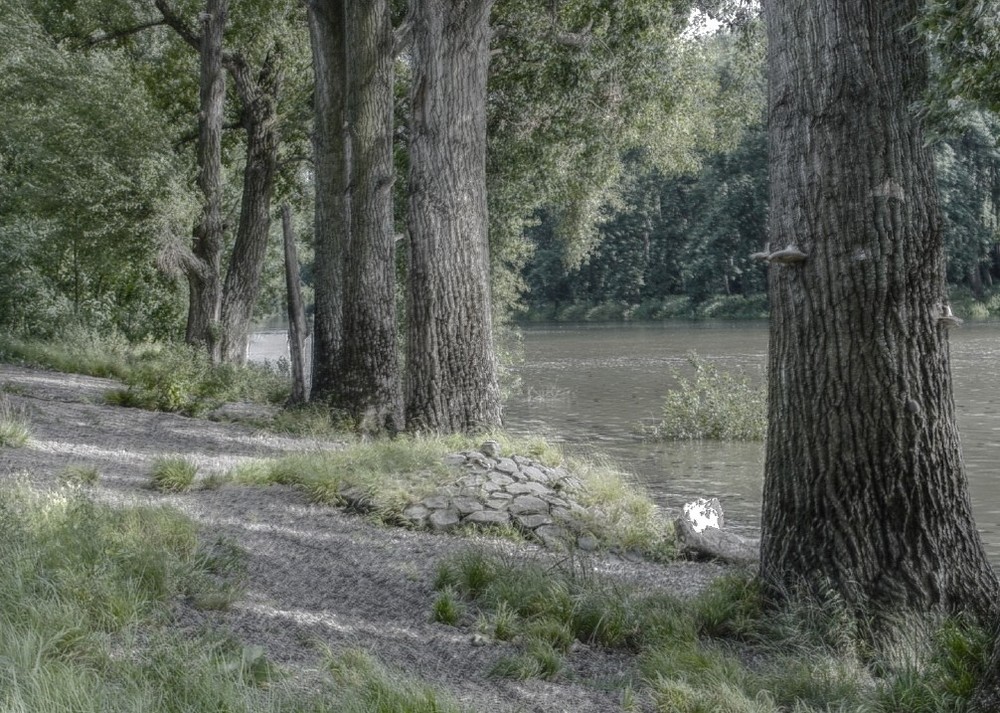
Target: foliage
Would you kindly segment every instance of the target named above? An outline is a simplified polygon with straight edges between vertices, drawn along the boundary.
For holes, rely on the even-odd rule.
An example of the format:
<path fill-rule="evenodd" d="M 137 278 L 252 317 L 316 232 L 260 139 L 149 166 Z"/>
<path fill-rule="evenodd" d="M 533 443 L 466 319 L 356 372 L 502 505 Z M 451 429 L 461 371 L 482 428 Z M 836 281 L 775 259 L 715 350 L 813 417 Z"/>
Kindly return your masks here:
<path fill-rule="evenodd" d="M 692 353 L 687 358 L 695 373 L 693 380 L 674 372 L 677 386 L 670 390 L 665 399 L 661 422 L 646 431 L 649 437 L 662 440 L 763 440 L 766 434 L 766 390 L 763 385 L 754 384 L 746 373 L 720 371 L 716 365 Z"/>
<path fill-rule="evenodd" d="M 181 492 L 190 489 L 197 473 L 197 465 L 188 459 L 181 457 L 165 457 L 154 460 L 151 471 L 153 488 L 165 492 Z"/>
<path fill-rule="evenodd" d="M 65 468 L 60 472 L 59 477 L 61 483 L 68 486 L 91 486 L 96 485 L 99 481 L 101 476 L 100 472 L 96 466 L 76 465 L 72 465 Z"/>

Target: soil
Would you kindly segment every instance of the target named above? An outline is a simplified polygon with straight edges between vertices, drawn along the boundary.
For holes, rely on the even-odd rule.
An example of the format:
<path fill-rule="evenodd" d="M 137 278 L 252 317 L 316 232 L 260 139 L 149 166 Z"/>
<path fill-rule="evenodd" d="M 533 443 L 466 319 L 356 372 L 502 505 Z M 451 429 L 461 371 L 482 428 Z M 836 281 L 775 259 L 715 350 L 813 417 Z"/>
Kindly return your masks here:
<path fill-rule="evenodd" d="M 580 645 L 567 658 L 566 669 L 553 680 L 512 681 L 488 675 L 497 660 L 517 652 L 512 644 L 481 640 L 470 621 L 456 628 L 429 620 L 436 594 L 432 585 L 439 561 L 474 546 L 503 552 L 513 558 L 558 560 L 561 556 L 528 544 L 493 539 L 439 535 L 386 527 L 335 508 L 313 506 L 295 489 L 280 486 L 250 487 L 232 485 L 178 494 L 162 494 L 149 488 L 151 461 L 166 455 L 182 455 L 199 463 L 201 476 L 220 474 L 240 463 L 297 451 L 339 448 L 336 442 L 274 435 L 239 423 L 224 423 L 107 405 L 103 394 L 122 385 L 114 381 L 0 364 L 0 388 L 15 408 L 22 409 L 30 420 L 32 437 L 25 448 L 0 448 L 0 478 L 38 488 L 60 488 L 60 473 L 69 466 L 95 466 L 101 474 L 94 496 L 119 503 L 172 505 L 199 523 L 206 539 L 226 538 L 246 551 L 246 587 L 227 612 L 202 612 L 179 606 L 177 626 L 227 628 L 248 645 L 263 646 L 270 660 L 308 677 L 316 672 L 325 650 L 365 649 L 388 664 L 440 688 L 474 711 L 603 713 L 622 709 L 620 684 L 637 676 L 634 655 Z M 610 555 L 591 555 L 575 564 L 607 577 L 622 587 L 690 596 L 728 569 L 720 565 L 684 562 L 668 564 L 629 561 Z"/>

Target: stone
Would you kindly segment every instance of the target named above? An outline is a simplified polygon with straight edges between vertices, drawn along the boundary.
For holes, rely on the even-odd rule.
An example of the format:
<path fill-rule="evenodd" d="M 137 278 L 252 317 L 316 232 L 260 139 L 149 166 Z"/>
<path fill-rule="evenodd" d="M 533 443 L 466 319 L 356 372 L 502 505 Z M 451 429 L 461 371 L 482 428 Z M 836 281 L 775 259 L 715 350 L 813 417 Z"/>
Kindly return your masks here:
<path fill-rule="evenodd" d="M 481 444 L 479 449 L 481 453 L 490 458 L 495 459 L 500 458 L 502 452 L 500 445 L 496 440 L 488 440 Z"/>
<path fill-rule="evenodd" d="M 494 472 L 489 476 L 490 482 L 494 483 L 501 486 L 505 486 L 515 482 L 514 479 L 508 476 L 501 473 Z"/>
<path fill-rule="evenodd" d="M 482 469 L 482 470 L 487 471 L 491 470 L 495 466 L 495 461 L 486 457 L 482 454 L 473 452 L 468 457 L 467 462 Z"/>
<path fill-rule="evenodd" d="M 449 466 L 460 466 L 466 464 L 466 456 L 460 453 L 456 453 L 452 454 L 444 455 L 443 462 Z"/>
<path fill-rule="evenodd" d="M 522 515 L 543 513 L 548 514 L 549 508 L 548 504 L 543 500 L 531 495 L 521 495 L 513 499 L 509 506 L 510 512 L 515 515 Z"/>
<path fill-rule="evenodd" d="M 486 508 L 489 508 L 495 510 L 502 510 L 506 511 L 511 501 L 510 496 L 505 499 L 494 497 L 486 500 L 484 504 Z"/>
<path fill-rule="evenodd" d="M 429 496 L 422 501 L 422 505 L 432 510 L 447 509 L 450 505 L 450 498 L 442 495 L 436 495 L 434 496 Z"/>
<path fill-rule="evenodd" d="M 567 543 L 567 533 L 563 528 L 552 525 L 547 525 L 535 529 L 533 533 L 545 546 L 556 549 L 564 547 Z"/>
<path fill-rule="evenodd" d="M 422 505 L 418 504 L 414 504 L 404 509 L 401 517 L 410 524 L 417 526 L 423 526 L 431 511 Z"/>
<path fill-rule="evenodd" d="M 529 479 L 529 480 L 540 483 L 548 483 L 550 479 L 542 470 L 532 465 L 522 465 L 521 469 L 521 473 Z"/>
<path fill-rule="evenodd" d="M 452 500 L 452 507 L 457 511 L 459 515 L 463 516 L 482 510 L 483 506 L 477 499 L 469 497 L 457 497 Z"/>
<path fill-rule="evenodd" d="M 487 493 L 491 493 L 502 489 L 502 486 L 494 481 L 489 480 L 482 484 L 481 489 Z"/>
<path fill-rule="evenodd" d="M 542 496 L 549 504 L 555 507 L 563 508 L 567 509 L 571 507 L 572 504 L 568 501 L 555 495 L 550 494 L 551 490 L 549 493 Z"/>
<path fill-rule="evenodd" d="M 597 539 L 591 535 L 582 535 L 577 538 L 577 546 L 581 551 L 588 552 L 593 552 L 597 550 L 599 546 L 599 543 Z"/>
<path fill-rule="evenodd" d="M 462 478 L 458 481 L 460 485 L 471 487 L 477 487 L 482 485 L 488 481 L 488 476 L 483 473 L 476 473 L 474 474 L 468 475 Z"/>
<path fill-rule="evenodd" d="M 517 473 L 519 469 L 516 463 L 512 460 L 508 458 L 500 458 L 495 465 L 495 469 L 503 473 L 512 474 Z"/>
<path fill-rule="evenodd" d="M 530 466 L 534 463 L 532 460 L 526 457 L 518 455 L 512 455 L 511 458 L 515 463 L 523 468 L 525 466 Z"/>
<path fill-rule="evenodd" d="M 510 518 L 506 511 L 498 510 L 480 510 L 470 514 L 463 519 L 463 524 L 484 525 L 505 525 L 510 522 Z"/>
<path fill-rule="evenodd" d="M 458 525 L 460 521 L 460 517 L 454 510 L 448 509 L 436 510 L 430 514 L 428 519 L 430 527 L 435 531 L 444 531 L 449 530 Z"/>
<path fill-rule="evenodd" d="M 514 518 L 520 526 L 529 530 L 533 530 L 539 527 L 552 524 L 552 518 L 546 514 L 536 514 L 532 515 L 519 515 Z"/>
<path fill-rule="evenodd" d="M 529 482 L 522 483 L 514 483 L 506 487 L 504 490 L 512 495 L 523 495 L 527 494 L 538 495 L 545 495 L 550 492 L 546 487 L 537 483 Z"/>

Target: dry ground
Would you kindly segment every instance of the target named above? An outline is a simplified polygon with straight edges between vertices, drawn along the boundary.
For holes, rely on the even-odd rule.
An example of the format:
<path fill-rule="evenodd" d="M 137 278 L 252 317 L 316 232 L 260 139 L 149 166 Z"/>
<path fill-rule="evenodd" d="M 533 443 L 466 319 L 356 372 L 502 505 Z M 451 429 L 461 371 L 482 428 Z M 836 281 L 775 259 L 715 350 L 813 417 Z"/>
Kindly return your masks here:
<path fill-rule="evenodd" d="M 384 661 L 447 691 L 474 711 L 604 713 L 621 709 L 620 692 L 613 684 L 634 670 L 632 656 L 583 646 L 568 657 L 568 670 L 552 681 L 510 681 L 487 676 L 496 659 L 514 652 L 510 644 L 477 645 L 470 630 L 430 622 L 430 610 L 435 597 L 432 582 L 440 559 L 474 545 L 500 549 L 517 558 L 552 557 L 534 546 L 487 539 L 476 540 L 387 528 L 336 509 L 309 505 L 298 491 L 280 486 L 261 488 L 232 486 L 173 495 L 160 494 L 149 489 L 151 460 L 164 455 L 182 455 L 198 462 L 203 474 L 223 471 L 244 460 L 276 456 L 292 451 L 338 447 L 337 443 L 275 436 L 240 425 L 105 405 L 102 394 L 121 385 L 111 380 L 0 365 L 0 388 L 30 418 L 32 439 L 24 449 L 0 449 L 0 477 L 8 482 L 25 481 L 37 488 L 59 488 L 59 473 L 70 465 L 94 465 L 102 473 L 96 496 L 118 502 L 171 504 L 200 523 L 207 538 L 224 537 L 238 544 L 249 555 L 246 591 L 228 612 L 179 611 L 178 626 L 228 627 L 247 644 L 264 646 L 271 660 L 306 673 L 316 668 L 320 642 L 335 652 L 352 646 L 368 650 Z M 714 565 L 679 563 L 668 566 L 601 557 L 587 561 L 587 566 L 645 591 L 657 588 L 684 594 L 695 592 L 724 570 Z"/>

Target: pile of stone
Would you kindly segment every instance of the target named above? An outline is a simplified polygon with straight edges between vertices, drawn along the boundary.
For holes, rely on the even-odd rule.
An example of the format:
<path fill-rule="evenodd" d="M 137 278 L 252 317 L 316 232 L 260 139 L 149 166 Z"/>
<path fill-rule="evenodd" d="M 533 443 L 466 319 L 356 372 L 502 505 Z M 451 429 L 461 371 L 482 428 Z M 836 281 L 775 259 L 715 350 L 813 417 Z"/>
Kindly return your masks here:
<path fill-rule="evenodd" d="M 503 456 L 496 441 L 487 441 L 477 450 L 451 454 L 445 457 L 446 464 L 455 467 L 460 475 L 454 483 L 404 510 L 403 519 L 410 526 L 443 532 L 461 526 L 491 528 L 511 526 L 549 547 L 558 547 L 573 544 L 587 552 L 597 547 L 597 540 L 589 531 L 587 510 L 575 501 L 574 494 L 582 487 L 580 481 L 561 467 L 551 468 L 519 455 Z"/>

